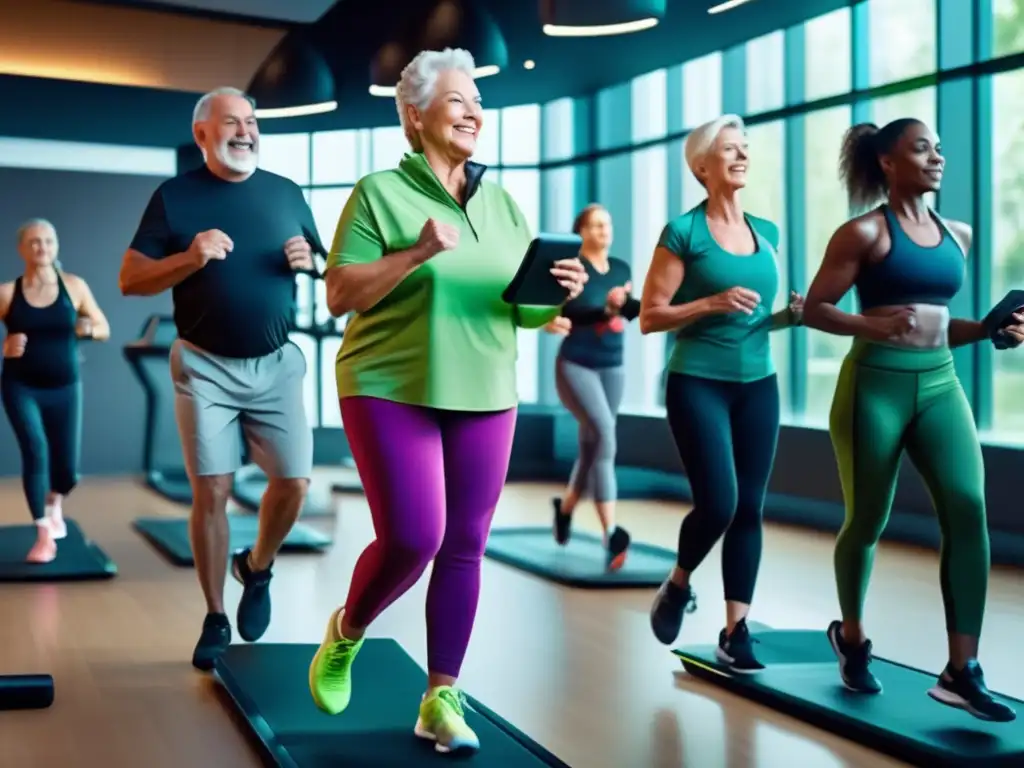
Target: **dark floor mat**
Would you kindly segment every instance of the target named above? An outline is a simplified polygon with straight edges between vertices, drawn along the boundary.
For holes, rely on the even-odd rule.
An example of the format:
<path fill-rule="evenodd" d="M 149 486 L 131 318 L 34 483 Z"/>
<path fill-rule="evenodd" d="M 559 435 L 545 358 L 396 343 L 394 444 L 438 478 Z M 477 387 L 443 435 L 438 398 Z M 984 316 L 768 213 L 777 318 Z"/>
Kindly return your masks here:
<path fill-rule="evenodd" d="M 232 499 L 244 510 L 251 513 L 258 512 L 263 495 L 268 485 L 268 480 L 262 472 L 243 471 L 237 475 L 232 488 Z M 335 517 L 333 502 L 329 495 L 321 493 L 311 488 L 299 516 L 302 519 Z"/>
<path fill-rule="evenodd" d="M 308 668 L 318 646 L 297 644 L 256 644 L 232 645 L 216 664 L 216 674 L 275 765 L 290 768 L 334 768 L 338 767 L 411 768 L 451 764 L 453 756 L 437 754 L 431 745 L 413 735 L 420 699 L 425 689 L 426 675 L 394 640 L 367 639 L 353 668 L 353 700 L 343 714 L 331 717 L 315 707 L 308 688 Z M 471 699 L 467 722 L 481 739 L 481 750 L 468 761 L 471 765 L 495 768 L 538 768 L 543 765 L 570 768 L 481 704 Z"/>
<path fill-rule="evenodd" d="M 47 564 L 30 564 L 23 561 L 38 536 L 35 524 L 16 526 L 0 526 L 0 582 L 27 582 L 78 581 L 108 579 L 117 575 L 117 566 L 97 545 L 86 538 L 79 527 L 73 520 L 65 518 L 67 529 L 67 538 L 58 541 L 57 557 Z"/>
<path fill-rule="evenodd" d="M 184 472 L 154 472 L 149 473 L 146 478 L 146 486 L 158 494 L 175 503 L 191 506 L 193 501 L 193 496 L 190 481 Z"/>
<path fill-rule="evenodd" d="M 555 543 L 551 528 L 512 528 L 491 530 L 485 554 L 495 560 L 557 583 L 582 588 L 606 589 L 615 588 L 656 588 L 663 582 L 675 564 L 676 554 L 671 551 L 640 543 L 633 543 L 630 547 L 624 567 L 614 572 L 606 571 L 606 551 L 600 538 L 583 532 L 573 532 L 570 542 L 563 547 Z"/>
<path fill-rule="evenodd" d="M 21 674 L 19 675 L 0 675 L 0 711 L 5 711 L 48 708 L 54 701 L 54 682 L 52 676 L 48 674 Z"/>
<path fill-rule="evenodd" d="M 140 518 L 133 521 L 133 527 L 174 565 L 189 567 L 194 565 L 188 530 L 188 520 L 180 518 L 159 517 L 155 518 Z M 292 529 L 281 548 L 281 553 L 298 552 L 312 553 L 324 551 L 332 545 L 332 539 L 304 525 L 297 524 Z M 230 547 L 232 551 L 252 546 L 256 540 L 258 518 L 246 515 L 228 514 L 231 534 Z"/>
<path fill-rule="evenodd" d="M 841 683 L 836 659 L 824 631 L 777 630 L 755 633 L 757 657 L 769 668 L 755 675 L 732 675 L 715 659 L 715 646 L 685 647 L 675 651 L 689 673 L 762 704 L 912 764 L 932 768 L 940 766 L 1024 766 L 1024 721 L 996 723 L 981 721 L 960 710 L 941 705 L 927 696 L 927 691 L 935 684 L 938 672 L 926 672 L 876 657 L 871 668 L 883 685 L 883 695 L 862 695 L 847 690 Z M 1024 718 L 1024 702 L 1001 697 Z"/>

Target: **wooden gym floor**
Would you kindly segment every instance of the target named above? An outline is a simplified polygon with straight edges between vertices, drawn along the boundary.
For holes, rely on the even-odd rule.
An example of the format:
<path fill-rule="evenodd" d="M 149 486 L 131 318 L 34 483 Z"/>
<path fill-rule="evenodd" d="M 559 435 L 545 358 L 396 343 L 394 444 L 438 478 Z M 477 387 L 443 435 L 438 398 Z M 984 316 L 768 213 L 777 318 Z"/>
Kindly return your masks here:
<path fill-rule="evenodd" d="M 56 682 L 56 702 L 48 711 L 0 713 L 0 768 L 110 767 L 117 768 L 248 768 L 260 765 L 257 754 L 210 681 L 192 670 L 189 660 L 204 612 L 194 570 L 169 566 L 129 526 L 135 516 L 186 513 L 129 480 L 86 479 L 66 509 L 119 565 L 120 574 L 113 582 L 0 586 L 0 673 L 51 672 Z M 647 617 L 652 591 L 585 591 L 562 588 L 486 560 L 483 591 L 474 637 L 461 679 L 466 689 L 575 768 L 758 768 L 895 766 L 888 758 L 688 678 L 675 658 L 651 636 Z M 885 545 L 879 553 L 867 614 L 877 654 L 938 671 L 946 660 L 936 555 Z M 322 524 L 335 527 L 336 545 L 326 556 L 287 555 L 278 560 L 274 585 L 274 620 L 265 642 L 319 642 L 328 612 L 343 599 L 355 558 L 373 535 L 363 497 L 340 497 L 339 517 Z M 752 618 L 777 627 L 822 628 L 837 614 L 831 567 L 832 537 L 774 526 L 767 530 L 756 608 Z M 1024 699 L 1024 668 L 1019 663 L 1019 639 L 1024 631 L 1024 573 L 998 569 L 992 575 L 982 660 L 992 688 Z M 381 617 L 370 634 L 395 637 L 422 664 L 425 660 L 423 617 L 425 579 Z M 682 641 L 713 642 L 721 626 L 719 554 L 716 550 L 694 580 L 702 609 L 687 619 Z M 622 502 L 619 515 L 636 539 L 673 547 L 683 507 L 649 502 Z M 509 485 L 496 516 L 496 526 L 547 524 L 553 486 Z M 0 481 L 0 523 L 22 522 L 26 517 L 18 481 Z M 595 529 L 592 513 L 581 507 L 577 526 Z M 226 595 L 232 614 L 240 589 L 229 579 Z M 921 706 L 932 706 L 922 690 Z"/>

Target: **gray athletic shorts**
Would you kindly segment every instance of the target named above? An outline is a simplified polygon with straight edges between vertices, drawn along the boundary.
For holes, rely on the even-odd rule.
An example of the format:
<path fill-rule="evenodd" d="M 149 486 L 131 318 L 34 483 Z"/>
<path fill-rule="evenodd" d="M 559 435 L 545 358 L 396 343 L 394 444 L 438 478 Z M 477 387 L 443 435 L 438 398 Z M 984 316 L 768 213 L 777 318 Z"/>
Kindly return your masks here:
<path fill-rule="evenodd" d="M 229 358 L 211 354 L 179 338 L 172 345 L 170 355 L 171 374 L 175 389 L 175 410 L 187 471 L 191 476 L 232 475 L 242 464 L 243 440 L 248 444 L 250 457 L 270 478 L 310 478 L 313 458 L 313 439 L 305 408 L 303 382 L 306 372 L 306 361 L 300 349 L 291 341 L 277 351 L 258 358 Z"/>

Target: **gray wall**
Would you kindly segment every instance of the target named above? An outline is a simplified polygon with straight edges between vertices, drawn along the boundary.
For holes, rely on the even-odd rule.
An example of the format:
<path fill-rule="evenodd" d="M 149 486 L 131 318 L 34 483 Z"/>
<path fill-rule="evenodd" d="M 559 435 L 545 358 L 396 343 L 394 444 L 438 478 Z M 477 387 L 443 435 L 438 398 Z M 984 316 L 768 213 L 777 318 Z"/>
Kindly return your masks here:
<path fill-rule="evenodd" d="M 14 246 L 15 229 L 27 218 L 44 217 L 55 223 L 60 240 L 60 258 L 65 269 L 85 279 L 111 324 L 111 338 L 107 343 L 90 342 L 83 345 L 84 410 L 81 473 L 85 475 L 131 474 L 141 472 L 145 411 L 144 395 L 122 354 L 122 345 L 136 338 L 149 314 L 171 312 L 170 294 L 149 298 L 125 298 L 120 295 L 117 278 L 121 259 L 150 196 L 162 179 L 152 176 L 0 168 L 0 280 L 11 280 L 21 272 L 21 263 Z M 7 418 L 0 418 L 0 476 L 20 475 L 20 456 Z"/>

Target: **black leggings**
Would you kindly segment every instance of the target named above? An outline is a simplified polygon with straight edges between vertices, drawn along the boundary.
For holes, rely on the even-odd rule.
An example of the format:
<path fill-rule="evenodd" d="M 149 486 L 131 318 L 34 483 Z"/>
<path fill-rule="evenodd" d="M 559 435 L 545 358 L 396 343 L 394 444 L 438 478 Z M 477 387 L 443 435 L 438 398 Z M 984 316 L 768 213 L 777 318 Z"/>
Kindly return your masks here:
<path fill-rule="evenodd" d="M 0 392 L 3 404 L 19 445 L 22 461 L 22 475 L 24 491 L 33 519 L 40 520 L 44 517 L 46 498 L 49 490 L 65 496 L 77 485 L 80 449 L 82 412 L 82 391 L 80 383 L 54 388 L 30 387 L 4 376 L 0 381 Z"/>
<path fill-rule="evenodd" d="M 668 376 L 666 395 L 667 418 L 681 459 L 691 486 L 694 506 L 680 527 L 677 561 L 679 567 L 689 573 L 696 569 L 723 535 L 722 567 L 725 599 L 749 605 L 753 597 L 762 551 L 762 511 L 777 444 L 779 424 L 779 394 L 775 375 L 747 383 L 721 381 L 673 373 Z"/>

